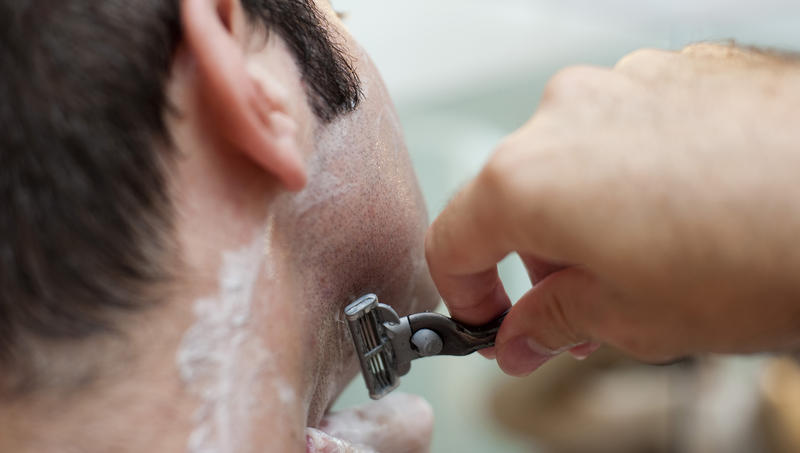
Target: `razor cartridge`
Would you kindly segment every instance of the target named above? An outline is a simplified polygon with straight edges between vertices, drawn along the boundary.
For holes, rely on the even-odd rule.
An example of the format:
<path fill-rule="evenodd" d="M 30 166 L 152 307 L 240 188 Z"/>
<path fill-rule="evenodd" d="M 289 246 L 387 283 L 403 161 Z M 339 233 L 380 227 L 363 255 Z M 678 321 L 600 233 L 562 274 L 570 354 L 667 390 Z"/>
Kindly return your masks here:
<path fill-rule="evenodd" d="M 408 373 L 410 369 L 410 362 L 415 359 L 438 355 L 464 356 L 481 349 L 493 346 L 497 332 L 504 318 L 505 314 L 485 325 L 478 327 L 466 326 L 444 315 L 429 312 L 413 314 L 400 318 L 390 306 L 380 303 L 377 296 L 373 294 L 367 294 L 347 306 L 345 312 L 352 338 L 361 366 L 363 376 L 371 398 L 379 399 L 394 390 L 399 384 L 399 377 Z"/>

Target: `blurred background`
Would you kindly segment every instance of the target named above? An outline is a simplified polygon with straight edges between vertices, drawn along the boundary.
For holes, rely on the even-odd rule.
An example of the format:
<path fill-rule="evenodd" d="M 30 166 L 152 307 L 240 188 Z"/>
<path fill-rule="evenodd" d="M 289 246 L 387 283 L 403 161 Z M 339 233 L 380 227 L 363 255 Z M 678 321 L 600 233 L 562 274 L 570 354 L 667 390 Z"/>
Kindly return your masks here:
<path fill-rule="evenodd" d="M 535 109 L 544 84 L 561 67 L 577 64 L 612 65 L 627 53 L 641 47 L 676 49 L 694 41 L 731 39 L 746 44 L 800 51 L 800 1 L 648 0 L 333 0 L 334 7 L 347 15 L 346 24 L 376 62 L 394 98 L 432 219 L 461 185 L 476 173 L 500 139 L 524 123 Z M 707 357 L 666 367 L 648 367 L 625 359 L 605 348 L 584 362 L 561 356 L 526 379 L 512 379 L 501 374 L 495 364 L 476 355 L 465 358 L 436 358 L 414 362 L 411 373 L 403 378 L 400 391 L 420 394 L 432 402 L 437 418 L 432 452 L 800 452 L 800 370 L 792 359 L 772 357 Z M 501 272 L 512 299 L 520 297 L 531 286 L 516 256 L 501 263 Z M 368 400 L 360 376 L 348 389 L 336 407 L 348 407 Z"/>

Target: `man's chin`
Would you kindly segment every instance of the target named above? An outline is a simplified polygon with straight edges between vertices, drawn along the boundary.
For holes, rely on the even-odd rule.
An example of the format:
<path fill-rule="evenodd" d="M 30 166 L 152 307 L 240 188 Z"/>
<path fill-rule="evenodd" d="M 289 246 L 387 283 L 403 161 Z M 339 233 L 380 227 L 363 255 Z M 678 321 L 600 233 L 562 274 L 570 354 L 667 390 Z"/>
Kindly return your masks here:
<path fill-rule="evenodd" d="M 320 422 L 318 428 L 306 428 L 306 449 L 308 453 L 340 453 L 351 452 L 355 453 L 400 451 L 407 452 L 429 452 L 433 426 L 433 412 L 431 406 L 421 397 L 400 393 L 394 393 L 379 400 L 353 408 L 326 414 Z"/>

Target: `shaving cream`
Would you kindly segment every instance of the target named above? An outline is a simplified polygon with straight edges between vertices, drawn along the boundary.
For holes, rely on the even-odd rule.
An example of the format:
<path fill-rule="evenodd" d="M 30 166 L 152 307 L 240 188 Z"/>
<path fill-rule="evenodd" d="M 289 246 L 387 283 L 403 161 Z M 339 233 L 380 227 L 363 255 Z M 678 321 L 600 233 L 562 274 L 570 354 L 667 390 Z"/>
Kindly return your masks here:
<path fill-rule="evenodd" d="M 223 253 L 222 262 L 219 272 L 219 294 L 197 300 L 194 305 L 195 322 L 184 335 L 177 354 L 177 363 L 182 381 L 199 401 L 199 405 L 193 417 L 194 428 L 189 438 L 187 452 L 192 453 L 223 453 L 249 451 L 249 444 L 253 428 L 252 423 L 254 416 L 264 410 L 264 384 L 271 382 L 280 402 L 288 405 L 296 399 L 293 389 L 275 373 L 272 354 L 257 334 L 252 322 L 254 288 L 260 275 L 271 275 L 268 261 L 263 258 L 269 254 L 271 230 L 269 226 L 253 242 L 240 249 Z"/>

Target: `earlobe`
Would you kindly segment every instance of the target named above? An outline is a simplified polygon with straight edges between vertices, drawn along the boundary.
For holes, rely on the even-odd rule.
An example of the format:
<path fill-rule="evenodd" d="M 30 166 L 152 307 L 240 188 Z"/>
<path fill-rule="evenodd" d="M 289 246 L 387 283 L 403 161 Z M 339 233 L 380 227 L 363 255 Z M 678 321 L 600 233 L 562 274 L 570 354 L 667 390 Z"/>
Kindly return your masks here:
<path fill-rule="evenodd" d="M 288 112 L 285 90 L 274 79 L 257 74 L 254 67 L 248 67 L 244 46 L 237 40 L 234 28 L 236 14 L 243 14 L 238 0 L 182 0 L 181 13 L 185 41 L 195 61 L 203 107 L 212 118 L 216 133 L 227 143 L 280 180 L 290 190 L 301 190 L 306 184 L 306 174 L 302 153 L 298 142 L 296 121 Z"/>

